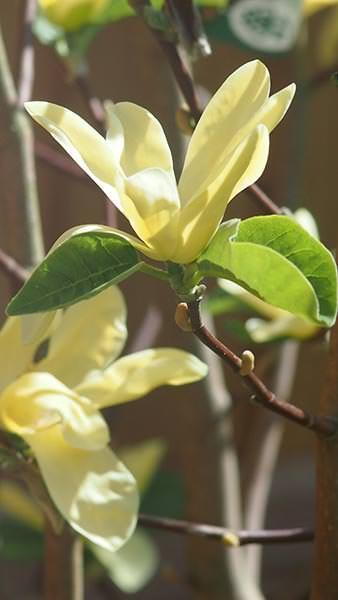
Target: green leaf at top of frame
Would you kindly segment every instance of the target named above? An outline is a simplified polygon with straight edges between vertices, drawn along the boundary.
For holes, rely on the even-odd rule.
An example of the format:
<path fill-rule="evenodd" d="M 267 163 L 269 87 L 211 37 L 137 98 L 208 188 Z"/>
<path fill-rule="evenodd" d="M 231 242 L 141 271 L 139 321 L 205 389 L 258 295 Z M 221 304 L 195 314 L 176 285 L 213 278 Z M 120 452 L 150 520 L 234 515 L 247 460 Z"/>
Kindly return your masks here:
<path fill-rule="evenodd" d="M 143 264 L 139 259 L 136 251 L 128 241 L 115 234 L 99 231 L 93 231 L 74 235 L 61 244 L 48 254 L 7 307 L 7 315 L 17 315 L 48 311 L 68 306 L 97 294 L 111 285 L 119 283 L 140 269 Z"/>
<path fill-rule="evenodd" d="M 197 261 L 202 276 L 221 277 L 235 282 L 268 303 L 309 319 L 321 325 L 328 327 L 334 323 L 337 311 L 337 268 L 331 253 L 317 240 L 307 232 L 291 218 L 286 216 L 275 215 L 250 218 L 240 222 L 237 218 L 222 224 L 210 244 Z"/>

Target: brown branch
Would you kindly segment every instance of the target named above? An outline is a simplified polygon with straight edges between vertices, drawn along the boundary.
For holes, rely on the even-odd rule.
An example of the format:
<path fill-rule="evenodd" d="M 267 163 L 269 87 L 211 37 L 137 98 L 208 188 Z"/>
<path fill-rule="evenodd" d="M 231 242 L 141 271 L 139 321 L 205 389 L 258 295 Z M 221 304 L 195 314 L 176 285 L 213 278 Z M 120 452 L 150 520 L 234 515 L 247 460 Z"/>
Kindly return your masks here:
<path fill-rule="evenodd" d="M 148 0 L 128 0 L 133 7 L 136 13 L 142 18 L 152 34 L 162 49 L 167 58 L 178 86 L 190 110 L 191 115 L 197 124 L 202 113 L 202 109 L 197 96 L 193 80 L 188 68 L 179 51 L 178 44 L 172 41 L 167 40 L 161 31 L 150 27 L 145 16 L 145 9 L 150 6 Z"/>
<path fill-rule="evenodd" d="M 285 214 L 283 208 L 281 208 L 273 202 L 269 196 L 256 184 L 252 184 L 252 185 L 248 187 L 246 191 L 249 193 L 264 211 L 269 214 L 274 214 L 281 215 Z"/>
<path fill-rule="evenodd" d="M 44 162 L 50 166 L 57 169 L 65 174 L 71 175 L 77 178 L 90 183 L 91 180 L 88 177 L 80 167 L 66 156 L 65 156 L 60 152 L 54 149 L 50 146 L 41 142 L 37 141 L 35 143 L 35 155 Z"/>
<path fill-rule="evenodd" d="M 251 544 L 271 544 L 292 543 L 309 542 L 314 540 L 314 531 L 307 528 L 300 528 L 269 530 L 241 530 L 235 531 L 222 527 L 186 521 L 140 514 L 138 520 L 138 524 L 146 527 L 165 530 L 175 533 L 187 535 L 191 535 L 219 541 L 230 547 L 236 547 Z"/>
<path fill-rule="evenodd" d="M 30 100 L 34 81 L 34 56 L 33 39 L 32 26 L 36 12 L 36 0 L 27 0 L 25 7 L 24 17 L 22 50 L 21 51 L 19 75 L 18 90 L 18 103 L 21 107 L 25 102 Z"/>
<path fill-rule="evenodd" d="M 74 80 L 80 93 L 86 104 L 89 114 L 90 114 L 94 124 L 101 134 L 104 133 L 105 123 L 105 111 L 102 102 L 93 92 L 91 88 L 89 77 L 88 69 L 86 65 L 84 65 L 77 74 L 75 80 Z M 106 224 L 111 227 L 117 227 L 117 211 L 113 203 L 107 198 L 106 205 Z"/>
<path fill-rule="evenodd" d="M 315 416 L 293 405 L 281 400 L 270 390 L 266 386 L 255 373 L 252 371 L 245 375 L 241 375 L 241 379 L 243 383 L 252 393 L 250 400 L 276 413 L 290 421 L 294 422 L 321 435 L 328 436 L 334 436 L 337 432 L 337 420 L 331 417 L 323 416 Z M 187 304 L 193 332 L 205 345 L 222 359 L 235 373 L 240 374 L 242 363 L 241 358 L 234 353 L 219 340 L 202 324 L 200 315 L 199 300 Z"/>
<path fill-rule="evenodd" d="M 211 48 L 206 34 L 204 30 L 203 24 L 199 9 L 193 0 L 165 0 L 165 7 L 168 14 L 173 23 L 173 26 L 179 37 L 182 44 L 190 56 L 194 60 L 200 56 L 207 56 L 211 54 Z"/>
<path fill-rule="evenodd" d="M 16 287 L 18 283 L 21 286 L 26 280 L 28 276 L 28 272 L 13 258 L 6 253 L 0 248 L 0 268 L 11 280 Z"/>
<path fill-rule="evenodd" d="M 324 84 L 330 83 L 333 74 L 338 71 L 338 64 L 334 64 L 331 68 L 323 70 L 313 75 L 311 79 L 305 83 L 305 91 L 313 92 Z"/>
<path fill-rule="evenodd" d="M 5 113 L 9 124 L 9 135 L 13 137 L 14 144 L 7 147 L 12 150 L 7 158 L 10 165 L 10 157 L 12 152 L 18 177 L 8 186 L 4 186 L 5 193 L 10 189 L 9 213 L 12 223 L 15 227 L 15 240 L 21 239 L 20 254 L 19 260 L 30 268 L 39 262 L 43 256 L 43 240 L 38 197 L 33 148 L 33 137 L 30 119 L 20 105 L 14 82 L 2 33 L 0 29 L 0 90 L 3 102 L 2 109 Z M 31 64 L 30 81 L 34 71 L 33 66 L 34 55 L 29 54 Z M 29 90 L 25 84 L 24 89 L 25 93 Z M 13 185 L 14 192 L 10 191 Z"/>
<path fill-rule="evenodd" d="M 101 131 L 104 125 L 105 121 L 105 114 L 102 102 L 93 92 L 90 85 L 87 72 L 87 67 L 83 67 L 83 69 L 77 73 L 74 82 L 75 82 L 80 93 L 86 104 L 89 113 L 98 129 Z"/>
<path fill-rule="evenodd" d="M 315 520 L 316 542 L 314 552 L 314 563 L 312 571 L 312 587 L 311 600 L 333 600 L 338 597 L 338 572 L 337 568 L 338 554 L 338 501 L 338 438 L 328 439 L 317 439 L 316 476 L 316 516 Z M 323 414 L 337 414 L 338 378 L 338 320 L 330 333 L 330 346 L 323 392 L 320 401 L 320 409 Z"/>
<path fill-rule="evenodd" d="M 49 522 L 46 519 L 45 535 L 44 586 L 44 600 L 81 600 L 84 598 L 83 579 L 83 542 L 71 528 L 65 522 L 61 532 L 56 533 Z"/>
<path fill-rule="evenodd" d="M 162 318 L 160 310 L 154 305 L 150 305 L 147 309 L 140 325 L 128 346 L 127 354 L 132 354 L 153 346 L 161 328 L 162 324 Z"/>
<path fill-rule="evenodd" d="M 275 470 L 283 437 L 285 422 L 270 411 L 259 411 L 257 418 L 252 425 L 250 433 L 246 432 L 247 444 L 245 455 L 243 474 L 243 492 L 245 500 L 244 517 L 244 526 L 249 529 L 259 529 L 264 527 L 268 502 Z M 285 401 L 289 400 L 294 381 L 300 344 L 294 340 L 287 340 L 281 345 L 274 388 L 278 397 L 282 397 Z M 248 568 L 255 581 L 259 582 L 261 573 L 262 546 L 251 546 L 247 552 Z"/>

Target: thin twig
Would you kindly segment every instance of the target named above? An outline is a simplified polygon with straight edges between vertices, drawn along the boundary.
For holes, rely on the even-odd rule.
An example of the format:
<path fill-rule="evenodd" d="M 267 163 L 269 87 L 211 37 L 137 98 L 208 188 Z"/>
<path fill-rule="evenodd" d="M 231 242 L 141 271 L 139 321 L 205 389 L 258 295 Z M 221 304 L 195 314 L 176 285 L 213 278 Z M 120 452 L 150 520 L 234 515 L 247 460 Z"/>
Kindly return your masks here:
<path fill-rule="evenodd" d="M 140 351 L 153 346 L 161 328 L 162 324 L 162 319 L 161 312 L 156 305 L 149 305 L 147 309 L 140 325 L 133 337 L 128 347 L 127 353 L 130 354 Z"/>
<path fill-rule="evenodd" d="M 281 400 L 270 390 L 266 386 L 253 371 L 248 374 L 241 377 L 242 382 L 252 393 L 250 400 L 299 425 L 325 436 L 334 436 L 337 432 L 337 422 L 334 418 L 323 416 L 315 416 L 293 405 Z M 238 374 L 242 364 L 241 358 L 234 353 L 219 340 L 202 324 L 200 315 L 199 300 L 187 304 L 193 332 L 200 340 L 216 354 Z"/>
<path fill-rule="evenodd" d="M 204 394 L 211 420 L 208 430 L 208 440 L 214 450 L 212 458 L 216 472 L 214 494 L 216 491 L 216 498 L 213 516 L 223 527 L 230 522 L 233 529 L 240 530 L 244 526 L 242 510 L 240 472 L 238 457 L 235 444 L 232 404 L 232 399 L 226 385 L 223 367 L 217 356 L 209 351 L 207 347 L 196 339 L 198 355 L 208 367 L 208 376 L 203 380 Z M 234 553 L 222 551 L 222 562 L 224 570 L 225 588 L 229 597 L 250 600 L 262 600 L 262 594 L 247 571 L 246 549 Z M 203 316 L 209 330 L 214 331 L 213 317 L 206 310 Z M 243 579 L 243 572 L 247 572 L 247 576 Z M 200 552 L 204 552 L 203 545 Z"/>
<path fill-rule="evenodd" d="M 259 529 L 264 527 L 266 511 L 273 478 L 284 430 L 285 422 L 269 411 L 260 411 L 257 425 L 253 427 L 249 437 L 249 442 L 245 458 L 243 479 L 247 488 L 244 492 L 245 499 L 244 520 L 245 527 L 249 529 Z M 288 340 L 283 343 L 280 350 L 275 385 L 276 395 L 288 402 L 294 382 L 300 343 L 294 340 Z M 247 557 L 249 572 L 256 582 L 259 582 L 261 569 L 262 547 L 253 545 L 248 551 Z"/>
<path fill-rule="evenodd" d="M 314 531 L 308 528 L 299 528 L 268 530 L 241 530 L 235 531 L 223 527 L 167 518 L 157 517 L 143 514 L 139 514 L 138 520 L 138 524 L 147 527 L 164 530 L 180 534 L 196 536 L 219 541 L 230 547 L 237 547 L 252 544 L 273 544 L 294 543 L 309 542 L 314 540 Z"/>
<path fill-rule="evenodd" d="M 264 211 L 268 213 L 280 215 L 284 214 L 283 209 L 276 205 L 266 193 L 256 184 L 252 184 L 252 185 L 248 187 L 246 191 L 252 196 L 261 207 L 263 207 Z"/>
<path fill-rule="evenodd" d="M 81 69 L 79 70 L 75 79 L 74 80 L 81 95 L 85 102 L 94 124 L 100 133 L 104 133 L 105 123 L 105 111 L 101 101 L 93 92 L 90 84 L 88 68 L 87 65 L 83 65 Z M 113 203 L 107 199 L 106 204 L 106 224 L 111 227 L 117 227 L 117 211 Z"/>
<path fill-rule="evenodd" d="M 19 284 L 22 285 L 26 280 L 28 276 L 28 272 L 13 258 L 6 253 L 0 248 L 0 269 L 12 280 L 15 285 Z"/>
<path fill-rule="evenodd" d="M 81 95 L 85 102 L 89 112 L 97 128 L 101 131 L 104 125 L 105 121 L 105 114 L 103 106 L 101 101 L 93 92 L 90 85 L 87 71 L 87 67 L 83 67 L 77 74 L 74 80 Z"/>
<path fill-rule="evenodd" d="M 43 258 L 43 241 L 37 189 L 33 147 L 33 136 L 30 120 L 18 102 L 18 97 L 15 87 L 2 34 L 0 28 L 0 86 L 4 102 L 4 107 L 8 114 L 17 143 L 19 160 L 18 168 L 21 190 L 18 190 L 17 197 L 12 199 L 11 208 L 13 215 L 13 221 L 19 226 L 15 236 L 20 240 L 22 245 L 21 252 L 25 266 L 30 267 L 38 263 Z M 33 78 L 33 57 L 31 57 L 32 64 L 30 78 Z"/>
<path fill-rule="evenodd" d="M 27 0 L 25 8 L 24 19 L 24 25 L 22 51 L 21 50 L 18 90 L 18 104 L 21 106 L 31 98 L 34 79 L 34 56 L 33 41 L 32 26 L 36 12 L 36 0 Z"/>
<path fill-rule="evenodd" d="M 179 51 L 178 46 L 175 42 L 170 41 L 165 38 L 160 30 L 150 27 L 145 16 L 145 9 L 150 6 L 148 0 L 129 0 L 135 11 L 144 21 L 145 23 L 165 54 L 170 65 L 179 88 L 190 110 L 191 115 L 197 124 L 202 112 L 196 92 L 193 80 L 188 68 Z"/>
<path fill-rule="evenodd" d="M 319 72 L 312 76 L 312 77 L 304 86 L 307 91 L 312 92 L 314 91 L 323 85 L 331 82 L 332 75 L 338 71 L 338 64 L 334 64 L 331 68 L 325 69 Z"/>
<path fill-rule="evenodd" d="M 169 16 L 173 23 L 173 27 L 179 36 L 181 42 L 187 52 L 194 60 L 201 56 L 207 56 L 211 54 L 211 48 L 206 34 L 204 30 L 203 24 L 199 9 L 193 0 L 166 0 L 164 5 Z"/>
<path fill-rule="evenodd" d="M 70 175 L 87 182 L 91 183 L 90 179 L 79 166 L 70 159 L 59 151 L 55 150 L 50 146 L 39 141 L 35 141 L 35 153 L 37 157 L 50 166 L 66 174 Z"/>

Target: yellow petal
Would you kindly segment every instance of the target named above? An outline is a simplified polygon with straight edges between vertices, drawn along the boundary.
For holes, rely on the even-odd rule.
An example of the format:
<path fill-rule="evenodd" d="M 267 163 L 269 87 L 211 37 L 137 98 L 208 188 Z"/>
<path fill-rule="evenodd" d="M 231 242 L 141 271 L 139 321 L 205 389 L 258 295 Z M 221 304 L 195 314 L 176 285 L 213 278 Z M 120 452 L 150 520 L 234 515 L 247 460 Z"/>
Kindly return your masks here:
<path fill-rule="evenodd" d="M 316 47 L 317 45 L 317 61 L 318 66 L 321 69 L 325 70 L 331 67 L 333 69 L 335 64 L 336 64 L 338 52 L 338 8 L 333 11 L 331 10 L 323 19 L 317 40 Z M 334 4 L 337 6 L 337 2 Z"/>
<path fill-rule="evenodd" d="M 166 260 L 170 258 L 175 247 L 177 233 L 176 227 L 179 209 L 179 201 L 176 183 L 168 173 L 160 169 L 147 169 L 128 178 L 126 182 L 126 193 L 128 197 L 123 197 L 123 211 L 137 234 L 155 253 L 158 260 Z"/>
<path fill-rule="evenodd" d="M 257 343 L 262 343 L 283 337 L 289 337 L 301 340 L 303 340 L 313 336 L 319 329 L 319 327 L 306 320 L 291 314 L 286 314 L 288 315 L 269 321 L 265 321 L 261 319 L 251 318 L 246 323 L 246 327 L 252 339 Z"/>
<path fill-rule="evenodd" d="M 263 301 L 233 282 L 222 279 L 218 279 L 219 286 L 227 292 L 238 297 L 243 302 L 259 314 L 270 320 L 268 321 L 257 318 L 248 319 L 245 325 L 250 335 L 255 342 L 260 343 L 282 337 L 293 337 L 299 339 L 305 339 L 312 336 L 319 328 L 311 322 L 296 316 L 282 309 L 273 306 Z"/>
<path fill-rule="evenodd" d="M 105 368 L 111 362 L 117 358 L 123 347 L 127 336 L 126 319 L 126 308 L 123 296 L 119 289 L 114 286 L 89 299 L 78 303 L 68 308 L 63 314 L 58 327 L 51 337 L 47 357 L 38 363 L 36 367 L 39 371 L 46 371 L 52 374 L 69 387 L 73 387 L 81 382 L 92 370 Z"/>
<path fill-rule="evenodd" d="M 107 570 L 110 577 L 114 584 L 126 594 L 133 594 L 141 590 L 149 581 L 154 575 L 159 565 L 160 560 L 159 553 L 155 544 L 147 533 L 138 527 L 131 537 L 121 549 L 114 553 L 108 551 L 101 547 L 91 545 L 91 549 L 98 560 Z"/>
<path fill-rule="evenodd" d="M 34 120 L 47 130 L 52 136 L 76 162 L 93 180 L 114 203 L 120 209 L 119 189 L 124 186 L 118 163 L 108 142 L 84 120 L 80 116 L 61 106 L 46 102 L 34 101 L 26 103 L 25 107 Z"/>
<path fill-rule="evenodd" d="M 270 82 L 269 72 L 262 62 L 255 60 L 244 65 L 231 74 L 212 98 L 206 108 L 194 132 L 189 145 L 179 186 L 181 200 L 184 205 L 196 194 L 218 177 L 227 162 L 229 156 L 235 149 L 259 124 L 264 124 L 270 132 L 281 120 L 289 106 L 295 91 L 295 85 L 291 85 L 269 98 Z"/>
<path fill-rule="evenodd" d="M 212 238 L 223 216 L 228 203 L 235 195 L 256 181 L 261 175 L 266 165 L 269 147 L 269 136 L 265 125 L 260 125 L 234 151 L 218 177 L 201 193 L 184 207 L 181 212 L 178 233 L 179 240 L 172 258 L 172 262 L 183 263 L 188 263 L 196 259 Z"/>
<path fill-rule="evenodd" d="M 1 357 L 0 364 L 0 391 L 4 389 L 7 385 L 23 373 L 31 365 L 37 346 L 35 343 L 23 344 L 22 340 L 21 317 L 8 317 L 0 332 L 0 353 Z"/>
<path fill-rule="evenodd" d="M 294 212 L 292 216 L 298 224 L 302 226 L 307 232 L 317 239 L 319 239 L 319 233 L 317 224 L 313 216 L 307 209 L 303 208 L 299 208 Z"/>
<path fill-rule="evenodd" d="M 29 441 L 52 499 L 63 516 L 76 531 L 91 541 L 109 550 L 114 551 L 121 547 L 133 532 L 136 522 L 138 506 L 138 495 L 134 478 L 109 448 L 92 451 L 71 447 L 63 437 L 61 427 L 56 426 L 31 436 Z"/>
<path fill-rule="evenodd" d="M 304 9 L 305 16 L 309 16 L 313 14 L 318 11 L 328 7 L 336 5 L 338 2 L 338 0 L 304 0 Z"/>
<path fill-rule="evenodd" d="M 52 331 L 61 312 L 62 311 L 50 311 L 43 313 L 38 313 L 23 315 L 21 317 L 22 339 L 22 343 L 27 344 L 34 343 L 38 344 L 44 337 L 48 337 L 49 333 Z"/>
<path fill-rule="evenodd" d="M 29 373 L 22 376 L 4 389 L 0 396 L 0 421 L 4 428 L 23 437 L 30 444 L 30 437 L 36 433 L 60 424 L 62 433 L 66 441 L 76 447 L 93 450 L 104 447 L 109 442 L 109 432 L 106 424 L 99 412 L 94 410 L 89 400 L 78 396 L 49 373 Z"/>
<path fill-rule="evenodd" d="M 207 366 L 194 356 L 186 352 L 172 348 L 157 348 L 143 351 L 123 357 L 107 369 L 103 374 L 99 373 L 83 384 L 75 388 L 76 392 L 89 398 L 97 408 L 118 404 L 134 400 L 145 395 L 154 389 L 162 385 L 181 385 L 199 380 L 207 375 Z"/>
<path fill-rule="evenodd" d="M 162 127 L 158 120 L 148 111 L 140 106 L 129 102 L 123 102 L 115 104 L 107 102 L 105 105 L 108 115 L 108 123 L 110 119 L 110 127 L 108 131 L 108 138 L 116 137 L 117 126 L 116 119 L 118 120 L 122 128 L 124 135 L 124 148 L 121 158 L 121 165 L 126 175 L 129 176 L 146 169 L 151 168 L 159 168 L 168 171 L 174 178 L 173 169 L 172 156 Z"/>

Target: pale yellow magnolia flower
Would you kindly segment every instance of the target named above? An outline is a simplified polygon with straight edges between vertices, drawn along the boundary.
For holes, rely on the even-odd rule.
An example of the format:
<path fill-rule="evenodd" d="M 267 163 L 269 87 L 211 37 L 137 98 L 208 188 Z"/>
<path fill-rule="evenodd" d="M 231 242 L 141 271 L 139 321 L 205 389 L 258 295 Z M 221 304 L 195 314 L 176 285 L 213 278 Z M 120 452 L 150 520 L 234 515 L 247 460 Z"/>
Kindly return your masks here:
<path fill-rule="evenodd" d="M 157 548 L 148 534 L 138 527 L 122 548 L 114 552 L 92 543 L 87 545 L 105 568 L 113 582 L 125 593 L 134 593 L 143 588 L 154 575 L 159 565 L 159 554 Z M 123 462 L 135 477 L 141 495 L 146 491 L 152 478 L 157 470 L 165 452 L 165 443 L 160 439 L 155 438 L 146 440 L 136 445 L 119 448 L 119 454 Z M 43 527 L 43 519 L 41 511 L 19 485 L 5 480 L 0 482 L 0 510 L 35 529 L 41 531 Z"/>
<path fill-rule="evenodd" d="M 111 2 L 111 0 L 38 0 L 38 3 L 44 15 L 53 23 L 61 27 L 67 31 L 73 31 L 85 25 L 98 22 Z"/>
<path fill-rule="evenodd" d="M 316 62 L 321 69 L 327 69 L 337 64 L 338 54 L 338 1 L 337 1 L 335 10 L 326 15 L 322 22 L 316 43 L 316 58 L 317 58 Z"/>
<path fill-rule="evenodd" d="M 337 5 L 338 4 L 338 0 L 304 0 L 304 2 L 303 9 L 306 16 L 310 16 L 316 12 L 325 8 Z"/>
<path fill-rule="evenodd" d="M 116 550 L 129 538 L 135 526 L 138 506 L 138 496 L 135 479 L 109 448 L 109 430 L 100 412 L 101 408 L 133 400 L 164 384 L 179 385 L 197 380 L 205 376 L 207 367 L 191 354 L 171 348 L 150 349 L 121 358 L 112 364 L 121 351 L 126 339 L 126 310 L 122 295 L 117 288 L 112 287 L 91 299 L 79 303 L 67 309 L 54 323 L 46 357 L 38 362 L 34 360 L 37 348 L 36 342 L 23 345 L 21 339 L 21 317 L 9 318 L 0 333 L 0 427 L 21 436 L 31 446 L 52 499 L 61 513 L 74 529 L 91 541 L 109 550 Z"/>
<path fill-rule="evenodd" d="M 293 83 L 269 98 L 270 80 L 268 69 L 259 61 L 252 61 L 237 69 L 223 84 L 211 99 L 195 129 L 189 144 L 182 173 L 177 186 L 174 173 L 171 153 L 161 125 L 153 115 L 143 108 L 129 102 L 107 103 L 108 134 L 105 139 L 80 117 L 67 109 L 47 102 L 28 102 L 26 107 L 31 116 L 49 132 L 96 183 L 127 218 L 140 239 L 110 228 L 100 228 L 128 239 L 133 246 L 151 258 L 185 264 L 197 258 L 216 232 L 227 205 L 233 197 L 258 179 L 264 170 L 267 161 L 269 145 L 269 132 L 279 123 L 289 106 L 295 91 Z"/>
<path fill-rule="evenodd" d="M 313 337 L 320 328 L 312 322 L 291 313 L 280 308 L 273 306 L 258 298 L 240 286 L 233 282 L 222 279 L 218 279 L 218 285 L 225 291 L 236 297 L 262 316 L 265 319 L 255 318 L 248 319 L 245 325 L 247 330 L 254 342 L 259 343 L 267 342 L 274 339 L 284 337 L 289 337 L 304 340 Z M 310 212 L 305 209 L 300 208 L 293 214 L 293 218 L 309 233 L 319 239 L 317 225 Z"/>

